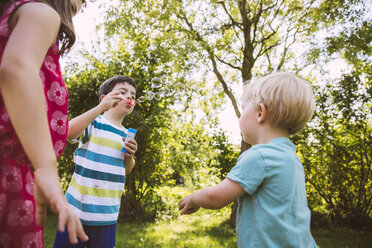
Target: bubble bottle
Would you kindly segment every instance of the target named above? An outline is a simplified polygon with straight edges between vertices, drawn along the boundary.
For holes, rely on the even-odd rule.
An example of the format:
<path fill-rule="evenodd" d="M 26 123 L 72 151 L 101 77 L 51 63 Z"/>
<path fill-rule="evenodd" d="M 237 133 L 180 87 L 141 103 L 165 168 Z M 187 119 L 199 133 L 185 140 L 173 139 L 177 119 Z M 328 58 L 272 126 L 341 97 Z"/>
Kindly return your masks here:
<path fill-rule="evenodd" d="M 137 131 L 136 129 L 130 128 L 129 127 L 125 141 L 133 140 Z M 121 151 L 122 152 L 127 152 L 125 149 L 125 147 L 123 147 Z"/>

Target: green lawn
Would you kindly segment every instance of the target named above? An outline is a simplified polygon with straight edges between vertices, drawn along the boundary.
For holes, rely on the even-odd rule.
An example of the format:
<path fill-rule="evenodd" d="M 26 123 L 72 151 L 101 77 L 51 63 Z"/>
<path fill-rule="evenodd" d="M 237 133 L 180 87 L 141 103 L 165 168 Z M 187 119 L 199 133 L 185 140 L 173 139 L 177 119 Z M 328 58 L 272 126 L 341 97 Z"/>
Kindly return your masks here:
<path fill-rule="evenodd" d="M 119 223 L 117 227 L 117 248 L 136 248 L 140 247 L 157 248 L 217 248 L 236 247 L 236 243 L 235 232 L 228 225 L 226 221 L 228 217 L 225 213 L 217 211 L 200 210 L 196 214 L 189 216 L 182 216 L 172 222 L 148 223 Z M 372 232 L 355 231 L 348 229 L 333 230 L 325 229 L 313 229 L 312 232 L 317 244 L 322 248 L 367 248 L 372 247 Z M 53 215 L 49 215 L 44 234 L 45 240 L 45 248 L 52 248 L 57 224 L 57 218 Z"/>

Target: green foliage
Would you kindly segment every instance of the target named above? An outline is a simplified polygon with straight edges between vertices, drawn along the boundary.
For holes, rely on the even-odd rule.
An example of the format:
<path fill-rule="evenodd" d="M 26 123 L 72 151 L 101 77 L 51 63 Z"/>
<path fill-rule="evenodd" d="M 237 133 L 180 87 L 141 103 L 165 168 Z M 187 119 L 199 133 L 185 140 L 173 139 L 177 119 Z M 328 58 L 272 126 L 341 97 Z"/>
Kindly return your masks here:
<path fill-rule="evenodd" d="M 288 67 L 288 62 L 294 59 L 296 51 L 291 48 L 297 42 L 303 40 L 303 35 L 308 33 L 313 26 L 310 19 L 315 6 L 313 0 L 297 1 L 246 1 L 242 2 L 236 1 L 195 0 L 183 1 L 121 0 L 117 7 L 110 10 L 105 24 L 107 37 L 116 38 L 133 46 L 141 46 L 144 40 L 151 44 L 148 48 L 148 53 L 156 52 L 159 56 L 165 54 L 170 60 L 161 67 L 166 70 L 171 68 L 179 74 L 184 74 L 194 77 L 203 73 L 212 72 L 208 79 L 215 87 L 212 92 L 216 94 L 225 94 L 230 100 L 236 114 L 239 118 L 240 112 L 237 101 L 239 93 L 236 89 L 254 76 L 258 76 Z"/>
<path fill-rule="evenodd" d="M 372 219 L 372 138 L 371 115 L 372 108 L 370 101 L 372 96 L 371 86 L 362 87 L 363 81 L 356 75 L 345 75 L 341 81 L 326 85 L 325 89 L 319 89 L 318 94 L 318 108 L 311 124 L 300 136 L 296 143 L 305 168 L 309 194 L 309 204 L 314 211 L 328 215 L 330 219 L 339 223 L 345 223 L 361 227 L 366 227 Z"/>
<path fill-rule="evenodd" d="M 136 154 L 136 166 L 131 175 L 127 177 L 126 186 L 126 200 L 123 208 L 124 212 L 128 210 L 128 214 L 137 215 L 144 209 L 141 204 L 153 187 L 164 182 L 168 175 L 165 165 L 162 161 L 163 155 L 161 147 L 165 144 L 169 129 L 166 127 L 171 126 L 172 118 L 172 111 L 169 107 L 171 99 L 165 99 L 149 103 L 138 104 L 130 115 L 124 118 L 123 125 L 126 127 L 133 127 L 137 129 L 137 133 L 136 138 L 139 148 Z M 141 96 L 145 90 L 150 88 L 150 84 L 151 78 L 156 74 L 147 74 L 155 72 L 142 70 L 142 67 L 138 65 L 146 61 L 139 61 L 128 54 L 128 51 L 123 48 L 114 55 L 109 52 L 107 54 L 108 58 L 99 59 L 88 57 L 86 65 L 81 65 L 77 70 L 77 65 L 72 65 L 67 69 L 67 74 L 72 76 L 67 77 L 66 83 L 70 94 L 70 118 L 74 117 L 90 109 L 98 104 L 98 89 L 100 84 L 110 77 L 116 75 L 126 75 L 131 77 L 137 82 L 137 97 Z M 74 168 L 72 161 L 72 154 L 77 145 L 68 145 L 64 154 L 59 161 L 59 174 L 64 182 L 69 182 Z M 149 70 L 153 70 L 154 66 Z"/>
<path fill-rule="evenodd" d="M 319 61 L 319 59 L 330 61 L 335 58 L 340 57 L 353 66 L 355 70 L 360 70 L 360 68 L 371 68 L 370 62 L 372 51 L 371 43 L 372 39 L 371 32 L 371 21 L 370 12 L 371 6 L 370 1 L 364 0 L 339 1 L 327 0 L 323 0 L 315 11 L 313 11 L 314 24 L 319 31 L 309 35 L 309 39 L 312 45 L 308 52 L 308 60 L 315 64 L 323 61 Z M 325 36 L 324 42 L 321 38 Z M 363 73 L 361 70 L 359 74 Z"/>
<path fill-rule="evenodd" d="M 122 213 L 124 218 L 129 219 L 136 217 L 138 218 L 138 210 L 142 208 L 143 214 L 147 213 L 149 218 L 170 218 L 174 217 L 174 208 L 180 192 L 167 191 L 164 187 L 158 188 L 162 185 L 175 185 L 174 175 L 177 174 L 183 175 L 186 179 L 186 185 L 194 190 L 220 182 L 220 169 L 233 166 L 220 158 L 224 155 L 220 155 L 229 153 L 229 151 L 217 146 L 209 135 L 204 127 L 194 124 L 184 124 L 176 122 L 175 128 L 171 123 L 167 127 L 168 134 L 162 132 L 165 142 L 160 144 L 158 139 L 150 144 L 146 144 L 140 154 L 135 156 L 137 165 L 141 163 L 137 156 L 145 156 L 146 152 L 156 147 L 156 157 L 158 156 L 158 163 L 154 163 L 153 157 L 145 167 L 136 167 L 134 174 L 128 177 L 128 182 L 133 182 L 137 185 L 146 185 L 147 192 L 140 196 L 137 207 L 127 205 L 133 200 L 129 198 L 132 193 L 128 190 L 125 195 L 123 202 Z M 237 156 L 237 152 L 230 148 L 234 153 L 229 155 L 232 157 Z M 125 214 L 134 210 L 137 214 L 132 215 Z M 151 175 L 147 173 L 154 171 Z M 181 193 L 185 194 L 185 192 L 181 190 Z M 151 154 L 146 155 L 150 158 Z M 164 216 L 159 215 L 164 213 Z"/>
<path fill-rule="evenodd" d="M 126 219 L 146 218 L 171 219 L 175 217 L 174 202 L 180 195 L 172 189 L 162 187 L 174 185 L 174 174 L 184 175 L 188 187 L 196 189 L 219 182 L 234 165 L 238 156 L 238 149 L 228 143 L 224 134 L 210 131 L 216 128 L 215 111 L 224 103 L 223 94 L 230 98 L 236 114 L 240 115 L 236 99 L 238 93 L 235 86 L 252 78 L 277 70 L 297 71 L 302 69 L 297 50 L 291 50 L 292 45 L 307 41 L 314 41 L 304 64 L 322 65 L 336 57 L 342 58 L 350 65 L 351 73 L 345 73 L 342 79 L 332 80 L 326 75 L 327 85 L 318 88 L 316 115 L 308 128 L 298 136 L 294 138 L 306 171 L 309 203 L 315 214 L 326 214 L 331 220 L 355 222 L 364 225 L 371 216 L 371 74 L 371 20 L 365 17 L 369 9 L 366 0 L 338 1 L 244 1 L 245 5 L 238 1 L 209 1 L 203 0 L 175 1 L 121 0 L 117 8 L 111 8 L 106 17 L 105 25 L 107 50 L 101 59 L 87 57 L 88 62 L 85 66 L 71 65 L 67 80 L 70 96 L 70 113 L 72 118 L 98 104 L 97 93 L 99 84 L 114 74 L 123 74 L 133 77 L 138 84 L 138 96 L 151 89 L 149 82 L 151 78 L 167 74 L 173 81 L 186 83 L 183 111 L 173 111 L 174 100 L 170 98 L 155 102 L 137 105 L 134 112 L 124 120 L 124 126 L 138 128 L 137 140 L 139 147 L 136 157 L 136 166 L 131 175 L 127 177 L 125 196 L 123 200 L 121 216 Z M 73 170 L 71 155 L 75 147 L 69 144 L 60 162 L 59 172 L 64 183 L 68 182 Z M 323 44 L 318 38 L 311 40 L 311 36 L 317 29 L 327 34 Z M 208 96 L 208 100 L 201 100 L 192 108 L 192 94 Z M 194 84 L 204 88 L 200 93 L 193 90 Z M 203 118 L 194 113 L 196 108 L 202 111 Z M 215 77 L 208 76 L 208 71 L 213 73 Z"/>
<path fill-rule="evenodd" d="M 219 132 L 213 136 L 213 145 L 217 153 L 218 154 L 217 159 L 219 162 L 219 177 L 221 180 L 225 178 L 228 172 L 235 166 L 240 153 L 239 147 L 229 143 L 228 138 L 224 132 Z"/>
<path fill-rule="evenodd" d="M 330 54 L 341 53 L 343 58 L 353 65 L 357 69 L 362 69 L 367 67 L 371 67 L 370 63 L 370 58 L 372 55 L 372 48 L 371 44 L 372 40 L 372 20 L 366 21 L 360 23 L 359 25 L 347 28 L 341 32 L 338 36 L 334 37 L 327 37 L 327 52 Z"/>
<path fill-rule="evenodd" d="M 154 193 L 149 204 L 147 206 L 151 205 L 154 209 L 155 213 L 155 218 L 156 222 L 163 221 L 171 221 L 175 219 L 179 216 L 178 203 L 181 198 L 188 194 L 192 193 L 187 188 L 178 186 L 177 187 L 173 186 L 164 186 L 162 187 L 156 187 L 153 191 Z"/>
<path fill-rule="evenodd" d="M 333 1 L 323 0 L 319 6 L 318 12 L 314 12 L 316 24 L 323 32 L 328 30 L 323 43 L 317 36 L 309 55 L 310 61 L 316 62 L 321 71 L 324 62 L 332 61 L 333 58 L 341 57 L 349 66 L 349 72 L 345 72 L 340 79 L 331 79 L 324 77 L 327 82 L 323 87 L 318 86 L 317 93 L 317 111 L 310 125 L 298 138 L 297 142 L 299 151 L 305 166 L 308 190 L 308 197 L 311 208 L 315 212 L 313 220 L 320 223 L 330 222 L 341 224 L 345 223 L 359 228 L 369 227 L 372 217 L 372 169 L 371 160 L 372 140 L 372 106 L 371 102 L 372 92 L 372 72 L 371 19 L 368 14 L 369 10 L 367 1 L 362 0 L 350 1 Z M 326 218 L 316 218 L 325 214 Z"/>
<path fill-rule="evenodd" d="M 317 9 L 315 9 L 313 13 L 315 18 L 315 22 L 322 27 L 333 27 L 338 24 L 349 25 L 352 23 L 358 22 L 363 16 L 363 15 L 369 11 L 370 5 L 368 5 L 368 0 L 322 0 L 319 5 Z"/>
<path fill-rule="evenodd" d="M 202 182 L 209 181 L 215 183 L 219 181 L 219 167 L 227 166 L 231 167 L 231 161 L 223 160 L 234 148 L 220 138 L 217 143 L 213 141 L 213 133 L 208 133 L 208 127 L 213 127 L 208 122 L 208 117 L 196 125 L 194 116 L 187 100 L 183 103 L 185 108 L 184 112 L 176 112 L 171 108 L 174 98 L 163 98 L 159 101 L 144 102 L 137 104 L 133 112 L 128 116 L 124 118 L 123 125 L 127 127 L 133 127 L 137 129 L 136 140 L 138 144 L 138 150 L 135 156 L 136 165 L 131 174 L 126 177 L 125 195 L 122 200 L 121 217 L 127 220 L 134 219 L 150 219 L 163 218 L 159 215 L 164 213 L 164 219 L 175 214 L 173 210 L 174 199 L 165 194 L 160 194 L 165 190 L 159 190 L 159 186 L 174 184 L 174 173 L 181 173 L 188 177 L 196 187 L 202 187 Z M 142 63 L 130 56 L 126 49 L 117 52 L 114 57 L 109 51 L 111 57 L 102 60 L 95 58 L 87 57 L 87 64 L 77 69 L 75 64 L 68 67 L 66 83 L 70 94 L 70 119 L 90 109 L 98 104 L 98 89 L 100 84 L 110 77 L 118 74 L 131 76 L 137 83 L 137 97 L 141 96 L 147 90 L 151 89 L 150 83 L 152 76 L 159 76 L 155 74 L 148 74 L 142 69 Z M 68 144 L 64 153 L 59 162 L 59 174 L 65 190 L 69 182 L 74 169 L 72 158 L 76 145 Z M 193 90 L 187 89 L 183 92 L 186 98 L 188 93 Z M 151 70 L 155 70 L 157 66 L 151 66 Z M 209 110 L 209 106 L 205 104 L 205 109 Z M 192 119 L 185 122 L 191 115 Z M 235 155 L 230 154 L 230 159 Z M 208 179 L 214 176 L 214 180 Z"/>
<path fill-rule="evenodd" d="M 66 85 L 69 93 L 69 115 L 70 119 L 79 115 L 98 105 L 99 101 L 98 92 L 99 86 L 107 79 L 115 75 L 126 75 L 131 77 L 137 82 L 137 95 L 141 94 L 142 90 L 147 84 L 143 81 L 147 78 L 140 69 L 132 70 L 133 65 L 130 57 L 126 57 L 125 54 L 121 54 L 122 57 L 112 57 L 109 59 L 102 59 L 106 62 L 104 62 L 92 57 L 87 57 L 88 61 L 85 65 L 72 64 L 67 69 Z M 59 160 L 59 174 L 65 189 L 71 177 L 74 167 L 72 160 L 72 155 L 77 146 L 76 144 L 67 143 L 65 151 Z M 123 125 L 127 127 L 137 127 L 136 121 L 147 118 L 142 111 L 141 106 L 136 106 L 135 110 L 128 116 L 124 120 Z M 149 112 L 153 110 L 148 108 L 145 110 Z M 166 115 L 167 111 L 163 111 L 164 115 Z M 137 137 L 142 138 L 141 133 Z M 159 111 L 159 109 L 155 109 L 154 112 Z M 138 132 L 142 131 L 140 127 Z"/>

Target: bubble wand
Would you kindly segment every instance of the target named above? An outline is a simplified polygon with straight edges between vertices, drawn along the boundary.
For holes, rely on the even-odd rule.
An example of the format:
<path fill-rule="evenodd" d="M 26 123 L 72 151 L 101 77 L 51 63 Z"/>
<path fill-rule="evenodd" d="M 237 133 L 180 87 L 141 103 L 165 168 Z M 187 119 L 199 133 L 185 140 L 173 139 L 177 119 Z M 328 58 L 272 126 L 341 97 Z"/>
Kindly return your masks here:
<path fill-rule="evenodd" d="M 131 106 L 135 106 L 136 102 L 134 99 L 125 99 L 121 94 L 120 96 L 123 100 L 124 101 Z"/>
<path fill-rule="evenodd" d="M 124 101 L 130 105 L 133 106 L 135 106 L 136 102 L 134 99 L 130 100 L 129 99 L 127 100 L 124 99 L 123 101 Z"/>

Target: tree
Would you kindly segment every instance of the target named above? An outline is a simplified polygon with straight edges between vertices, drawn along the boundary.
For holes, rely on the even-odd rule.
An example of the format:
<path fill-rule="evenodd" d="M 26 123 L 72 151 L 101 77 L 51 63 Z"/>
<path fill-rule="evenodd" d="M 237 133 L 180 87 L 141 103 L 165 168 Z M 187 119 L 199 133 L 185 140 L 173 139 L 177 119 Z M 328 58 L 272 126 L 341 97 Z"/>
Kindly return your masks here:
<path fill-rule="evenodd" d="M 136 166 L 131 176 L 127 177 L 126 186 L 128 192 L 126 195 L 127 200 L 126 203 L 131 205 L 131 209 L 138 209 L 137 215 L 141 213 L 141 199 L 143 199 L 151 187 L 164 180 L 167 173 L 165 166 L 161 166 L 162 155 L 161 148 L 168 137 L 166 128 L 172 123 L 171 109 L 167 108 L 165 102 L 170 100 L 165 98 L 155 104 L 150 104 L 147 102 L 137 105 L 132 113 L 124 119 L 123 125 L 126 127 L 135 127 L 137 131 L 136 139 L 140 148 L 136 154 Z M 126 75 L 131 77 L 136 81 L 138 96 L 142 95 L 146 88 L 150 88 L 150 81 L 151 76 L 141 69 L 133 58 L 124 51 L 122 51 L 114 56 L 110 53 L 102 61 L 92 57 L 87 57 L 87 62 L 85 66 L 73 64 L 68 68 L 66 73 L 71 76 L 67 77 L 66 82 L 70 96 L 69 109 L 70 119 L 90 109 L 98 104 L 98 91 L 100 84 L 110 77 L 116 75 Z M 72 154 L 77 145 L 68 145 L 65 152 L 59 161 L 59 173 L 65 185 L 69 182 L 73 171 Z"/>
<path fill-rule="evenodd" d="M 234 1 L 200 1 L 196 0 L 182 1 L 130 1 L 122 0 L 120 5 L 116 9 L 111 11 L 110 18 L 106 24 L 110 34 L 125 34 L 126 38 L 131 39 L 139 33 L 150 36 L 154 47 L 161 46 L 174 57 L 172 63 L 178 65 L 181 60 L 186 65 L 183 69 L 191 70 L 195 68 L 199 70 L 202 65 L 215 74 L 216 83 L 221 84 L 223 92 L 228 96 L 238 117 L 241 116 L 233 89 L 234 84 L 251 80 L 254 75 L 266 74 L 269 72 L 284 69 L 287 61 L 294 57 L 294 51 L 290 49 L 296 42 L 300 42 L 304 34 L 308 33 L 312 26 L 309 22 L 315 1 L 248 1 L 244 0 Z"/>
<path fill-rule="evenodd" d="M 365 90 L 360 87 L 362 81 L 359 75 L 345 75 L 341 81 L 330 83 L 323 89 L 318 91 L 318 109 L 310 127 L 298 137 L 296 143 L 305 167 L 309 191 L 311 196 L 309 201 L 313 211 L 324 214 L 337 223 L 344 224 L 351 224 L 356 227 L 365 227 L 370 220 L 372 211 L 372 157 L 371 153 L 372 147 L 371 106 L 370 102 L 372 90 L 370 85 Z"/>
<path fill-rule="evenodd" d="M 126 179 L 126 191 L 122 202 L 121 217 L 128 219 L 145 219 L 157 217 L 157 211 L 164 203 L 153 200 L 157 198 L 155 188 L 161 185 L 166 185 L 174 183 L 173 174 L 177 172 L 188 174 L 194 182 L 206 181 L 194 172 L 203 168 L 207 176 L 214 169 L 217 179 L 219 170 L 213 167 L 221 167 L 217 152 L 224 153 L 223 148 L 234 149 L 227 145 L 216 149 L 212 138 L 213 134 L 206 130 L 211 124 L 203 120 L 195 120 L 196 116 L 190 107 L 192 103 L 189 95 L 196 90 L 195 87 L 181 92 L 186 100 L 181 105 L 186 109 L 179 113 L 171 107 L 177 99 L 172 97 L 162 97 L 156 100 L 142 102 L 138 102 L 132 114 L 124 118 L 123 126 L 128 127 L 133 127 L 137 129 L 136 140 L 139 148 L 135 156 L 136 166 L 132 172 Z M 144 38 L 134 46 L 134 51 L 123 46 L 116 50 L 110 48 L 102 58 L 91 57 L 86 55 L 86 65 L 71 64 L 67 69 L 66 83 L 70 94 L 70 119 L 90 109 L 98 104 L 98 89 L 101 83 L 111 76 L 118 75 L 127 75 L 133 78 L 137 83 L 137 98 L 142 97 L 152 90 L 152 77 L 161 75 L 156 73 L 157 68 L 163 66 L 169 58 L 166 54 L 159 56 L 156 50 L 153 55 L 147 55 L 148 45 Z M 59 162 L 59 173 L 65 188 L 69 182 L 74 169 L 72 154 L 77 146 L 69 144 Z M 206 113 L 209 107 L 203 103 Z M 222 166 L 232 166 L 225 162 Z M 136 58 L 141 56 L 142 60 Z"/>
<path fill-rule="evenodd" d="M 310 21 L 314 0 L 301 1 L 288 1 L 284 0 L 272 1 L 255 0 L 221 1 L 210 0 L 166 1 L 121 0 L 119 6 L 111 11 L 106 23 L 108 35 L 121 37 L 132 42 L 138 41 L 137 37 L 147 37 L 150 43 L 149 54 L 161 47 L 161 54 L 169 54 L 172 58 L 163 69 L 173 67 L 175 71 L 191 75 L 201 71 L 213 71 L 214 77 L 204 78 L 199 81 L 211 81 L 215 87 L 214 91 L 221 97 L 225 94 L 230 101 L 237 117 L 241 117 L 237 99 L 241 90 L 236 87 L 248 83 L 255 75 L 259 76 L 274 71 L 285 69 L 287 62 L 295 57 L 295 50 L 292 49 L 293 45 L 302 40 L 304 34 L 310 32 L 313 26 Z M 250 146 L 242 141 L 241 150 L 245 150 Z"/>
<path fill-rule="evenodd" d="M 233 106 L 236 116 L 240 116 L 238 100 L 241 85 L 248 83 L 251 79 L 276 70 L 299 72 L 305 67 L 311 65 L 322 73 L 324 68 L 316 67 L 327 62 L 338 51 L 337 57 L 342 57 L 352 66 L 353 71 L 344 75 L 342 80 L 332 81 L 328 74 L 324 79 L 334 83 L 319 90 L 318 104 L 320 109 L 313 121 L 314 125 L 325 128 L 326 132 L 312 126 L 300 136 L 307 142 L 303 142 L 297 137 L 293 138 L 300 148 L 300 154 L 304 159 L 309 183 L 313 180 L 309 177 L 318 177 L 319 185 L 310 184 L 311 206 L 315 209 L 319 208 L 336 213 L 325 200 L 334 194 L 336 199 L 342 189 L 335 186 L 325 195 L 319 192 L 336 184 L 350 172 L 339 170 L 342 174 L 341 179 L 328 180 L 329 176 L 310 171 L 326 161 L 331 166 L 330 159 L 324 159 L 336 150 L 341 157 L 348 155 L 340 150 L 340 144 L 353 140 L 350 133 L 343 131 L 345 127 L 354 131 L 363 126 L 369 135 L 370 115 L 360 118 L 350 115 L 343 116 L 345 109 L 353 112 L 363 98 L 360 92 L 369 91 L 370 79 L 370 21 L 362 19 L 367 1 L 361 0 L 344 1 L 316 0 L 298 1 L 251 1 L 243 0 L 231 1 L 199 0 L 178 1 L 121 0 L 116 8 L 111 8 L 106 19 L 106 41 L 112 49 L 112 54 L 123 53 L 134 61 L 134 68 L 140 68 L 148 78 L 165 74 L 176 81 L 185 83 L 186 91 L 209 96 L 209 101 L 199 101 L 199 108 L 205 112 L 209 124 L 213 119 L 213 112 L 211 108 L 220 106 L 222 97 L 227 96 Z M 325 43 L 320 43 L 317 35 L 307 58 L 300 52 L 304 43 L 311 41 L 311 34 L 323 31 L 330 34 Z M 200 93 L 191 89 L 195 84 L 205 89 Z M 357 153 L 350 157 L 354 163 L 358 163 L 360 157 Z M 347 84 L 362 86 L 357 93 Z M 178 140 L 190 144 L 186 136 L 178 136 Z M 321 76 L 314 73 L 308 80 L 313 81 Z M 333 147 L 329 141 L 329 137 L 338 140 Z M 307 149 L 314 152 L 314 157 L 308 158 Z M 177 157 L 177 161 L 189 163 L 188 159 Z M 342 100 L 337 108 L 333 106 L 337 99 Z M 362 179 L 361 183 L 368 188 L 369 182 Z M 347 102 L 348 98 L 339 97 L 344 94 L 351 98 L 352 102 Z M 210 93 L 206 90 L 210 85 L 215 86 Z M 361 200 L 359 204 L 368 204 L 369 200 Z M 242 143 L 242 150 L 248 148 L 247 144 Z M 345 141 L 340 135 L 351 137 Z M 174 126 L 180 124 L 172 118 Z M 343 30 L 339 33 L 333 33 L 332 30 Z M 182 150 L 183 146 L 177 146 L 175 141 L 174 146 Z M 344 121 L 349 121 L 351 126 L 345 125 Z M 355 145 L 360 145 L 358 140 L 354 140 Z M 350 212 L 338 211 L 342 215 Z M 371 107 L 367 100 L 365 107 Z M 191 101 L 187 94 L 187 104 Z M 178 112 L 180 118 L 186 117 Z M 324 146 L 318 146 L 320 140 Z M 315 137 L 310 131 L 317 133 Z"/>
<path fill-rule="evenodd" d="M 299 136 L 296 142 L 307 172 L 306 177 L 311 197 L 309 201 L 313 211 L 327 216 L 336 223 L 349 224 L 355 227 L 365 227 L 369 225 L 372 216 L 372 159 L 371 155 L 372 145 L 372 106 L 370 100 L 372 96 L 372 50 L 371 21 L 366 18 L 368 10 L 364 1 L 352 1 L 355 7 L 345 6 L 351 4 L 345 1 L 340 4 L 333 1 L 324 1 L 317 13 L 320 26 L 325 26 L 332 30 L 338 30 L 338 32 L 330 32 L 325 38 L 324 47 L 317 45 L 310 54 L 315 61 L 324 58 L 332 58 L 335 54 L 343 58 L 349 64 L 350 72 L 344 72 L 341 79 L 328 80 L 324 87 L 319 86 L 317 92 L 317 109 L 314 119 L 308 129 Z M 335 22 L 323 22 L 331 18 Z"/>

